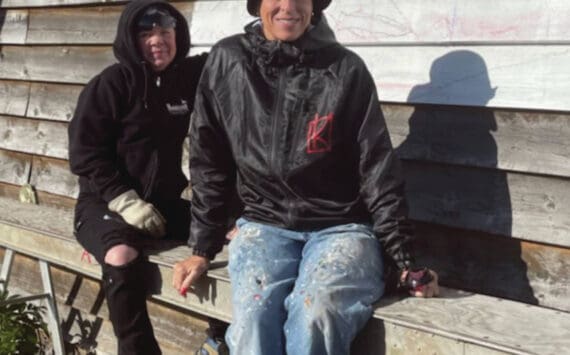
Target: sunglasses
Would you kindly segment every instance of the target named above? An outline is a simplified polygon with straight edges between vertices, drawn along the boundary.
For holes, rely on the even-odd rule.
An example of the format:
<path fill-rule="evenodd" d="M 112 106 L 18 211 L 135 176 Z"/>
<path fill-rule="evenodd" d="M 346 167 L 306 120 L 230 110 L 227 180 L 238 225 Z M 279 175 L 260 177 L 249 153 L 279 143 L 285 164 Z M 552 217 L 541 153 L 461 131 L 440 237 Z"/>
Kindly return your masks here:
<path fill-rule="evenodd" d="M 176 19 L 172 16 L 165 10 L 154 8 L 149 8 L 140 19 L 137 24 L 138 30 L 152 30 L 153 28 L 158 26 L 164 28 L 174 28 L 176 25 Z"/>

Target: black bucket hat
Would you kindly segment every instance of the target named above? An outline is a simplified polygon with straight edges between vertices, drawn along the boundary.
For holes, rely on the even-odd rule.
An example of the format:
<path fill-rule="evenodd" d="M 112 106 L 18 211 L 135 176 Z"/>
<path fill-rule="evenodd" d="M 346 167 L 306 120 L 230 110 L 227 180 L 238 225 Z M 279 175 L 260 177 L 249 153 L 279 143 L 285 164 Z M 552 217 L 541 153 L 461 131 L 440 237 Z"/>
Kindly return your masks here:
<path fill-rule="evenodd" d="M 321 12 L 328 7 L 332 0 L 313 0 L 313 10 L 316 15 L 320 15 Z M 248 0 L 247 3 L 247 9 L 249 13 L 253 16 L 259 16 L 258 11 L 262 0 Z"/>

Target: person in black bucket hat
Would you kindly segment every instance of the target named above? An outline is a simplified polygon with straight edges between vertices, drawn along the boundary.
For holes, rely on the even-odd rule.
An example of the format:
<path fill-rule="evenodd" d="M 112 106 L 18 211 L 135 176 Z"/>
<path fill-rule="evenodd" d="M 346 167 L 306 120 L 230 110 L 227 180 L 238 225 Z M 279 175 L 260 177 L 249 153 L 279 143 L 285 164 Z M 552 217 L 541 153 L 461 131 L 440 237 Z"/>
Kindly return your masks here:
<path fill-rule="evenodd" d="M 163 0 L 136 0 L 128 3 L 121 14 L 113 47 L 118 63 L 109 66 L 91 80 L 82 91 L 69 127 L 69 158 L 71 171 L 79 177 L 80 191 L 75 211 L 75 234 L 80 244 L 97 259 L 103 270 L 102 285 L 109 310 L 109 315 L 118 343 L 118 355 L 155 355 L 161 353 L 147 312 L 146 299 L 152 287 L 147 281 L 154 270 L 142 253 L 142 248 L 187 243 L 190 224 L 190 202 L 182 199 L 181 194 L 188 184 L 181 167 L 183 143 L 187 133 L 197 85 L 206 57 L 202 55 L 187 57 L 190 46 L 189 27 L 184 17 L 175 7 Z"/>
<path fill-rule="evenodd" d="M 313 12 L 316 14 L 320 15 L 322 11 L 323 11 L 330 5 L 331 1 L 332 0 L 313 0 Z M 250 15 L 257 17 L 259 16 L 259 10 L 261 2 L 261 0 L 248 0 L 247 3 L 247 9 Z"/>
<path fill-rule="evenodd" d="M 408 218 L 401 167 L 392 147 L 372 76 L 361 58 L 338 42 L 323 13 L 331 1 L 307 0 L 249 0 L 247 4 L 248 13 L 260 17 L 245 27 L 245 32 L 223 39 L 212 48 L 198 87 L 194 114 L 190 129 L 190 166 L 193 196 L 191 236 L 196 242 L 191 256 L 176 264 L 172 282 L 177 289 L 185 290 L 197 280 L 223 246 L 230 192 L 236 188 L 245 208 L 236 223 L 238 230 L 229 245 L 228 269 L 232 287 L 232 321 L 225 337 L 231 355 L 348 355 L 353 340 L 372 315 L 373 305 L 384 293 L 386 286 L 399 281 L 402 289 L 414 296 L 429 297 L 438 295 L 437 274 L 430 269 L 414 267 L 413 229 Z"/>

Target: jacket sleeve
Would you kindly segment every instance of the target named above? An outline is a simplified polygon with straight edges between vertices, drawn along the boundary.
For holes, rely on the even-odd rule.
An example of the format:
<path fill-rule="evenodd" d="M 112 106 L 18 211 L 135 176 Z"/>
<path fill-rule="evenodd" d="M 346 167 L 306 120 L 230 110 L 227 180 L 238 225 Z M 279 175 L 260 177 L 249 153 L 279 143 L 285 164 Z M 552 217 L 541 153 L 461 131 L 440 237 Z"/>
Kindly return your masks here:
<path fill-rule="evenodd" d="M 411 242 L 413 238 L 413 232 L 412 227 L 407 217 L 407 206 L 404 193 L 404 185 L 400 163 L 392 147 L 386 124 L 381 110 L 374 83 L 371 76 L 367 70 L 363 70 L 359 79 L 360 94 L 354 97 L 364 98 L 357 109 L 360 114 L 357 136 L 359 160 L 360 186 L 361 196 L 371 215 L 374 230 L 381 243 L 384 252 L 398 268 L 409 267 L 413 262 L 413 257 L 411 253 Z"/>
<path fill-rule="evenodd" d="M 235 192 L 236 167 L 226 134 L 221 123 L 222 115 L 219 104 L 213 92 L 210 88 L 216 81 L 209 74 L 217 71 L 210 62 L 211 53 L 203 73 L 197 92 L 194 111 L 190 127 L 190 172 L 192 187 L 191 225 L 189 243 L 193 245 L 195 254 L 207 256 L 211 259 L 222 249 L 228 227 L 229 212 Z"/>
<path fill-rule="evenodd" d="M 70 169 L 73 173 L 87 179 L 91 190 L 97 192 L 101 198 L 108 202 L 130 188 L 125 178 L 121 174 L 116 164 L 117 116 L 120 111 L 120 100 L 128 100 L 127 96 L 116 87 L 107 82 L 99 75 L 90 81 L 80 94 L 74 115 L 68 127 Z"/>

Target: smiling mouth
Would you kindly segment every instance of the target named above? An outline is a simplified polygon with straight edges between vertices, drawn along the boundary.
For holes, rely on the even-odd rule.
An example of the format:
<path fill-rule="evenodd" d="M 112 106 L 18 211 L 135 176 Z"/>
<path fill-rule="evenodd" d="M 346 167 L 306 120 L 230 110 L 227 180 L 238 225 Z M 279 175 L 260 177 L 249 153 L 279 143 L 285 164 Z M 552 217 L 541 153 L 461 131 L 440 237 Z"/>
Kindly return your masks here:
<path fill-rule="evenodd" d="M 296 23 L 300 21 L 300 19 L 296 18 L 277 18 L 276 21 L 282 23 L 288 24 L 291 25 Z"/>

